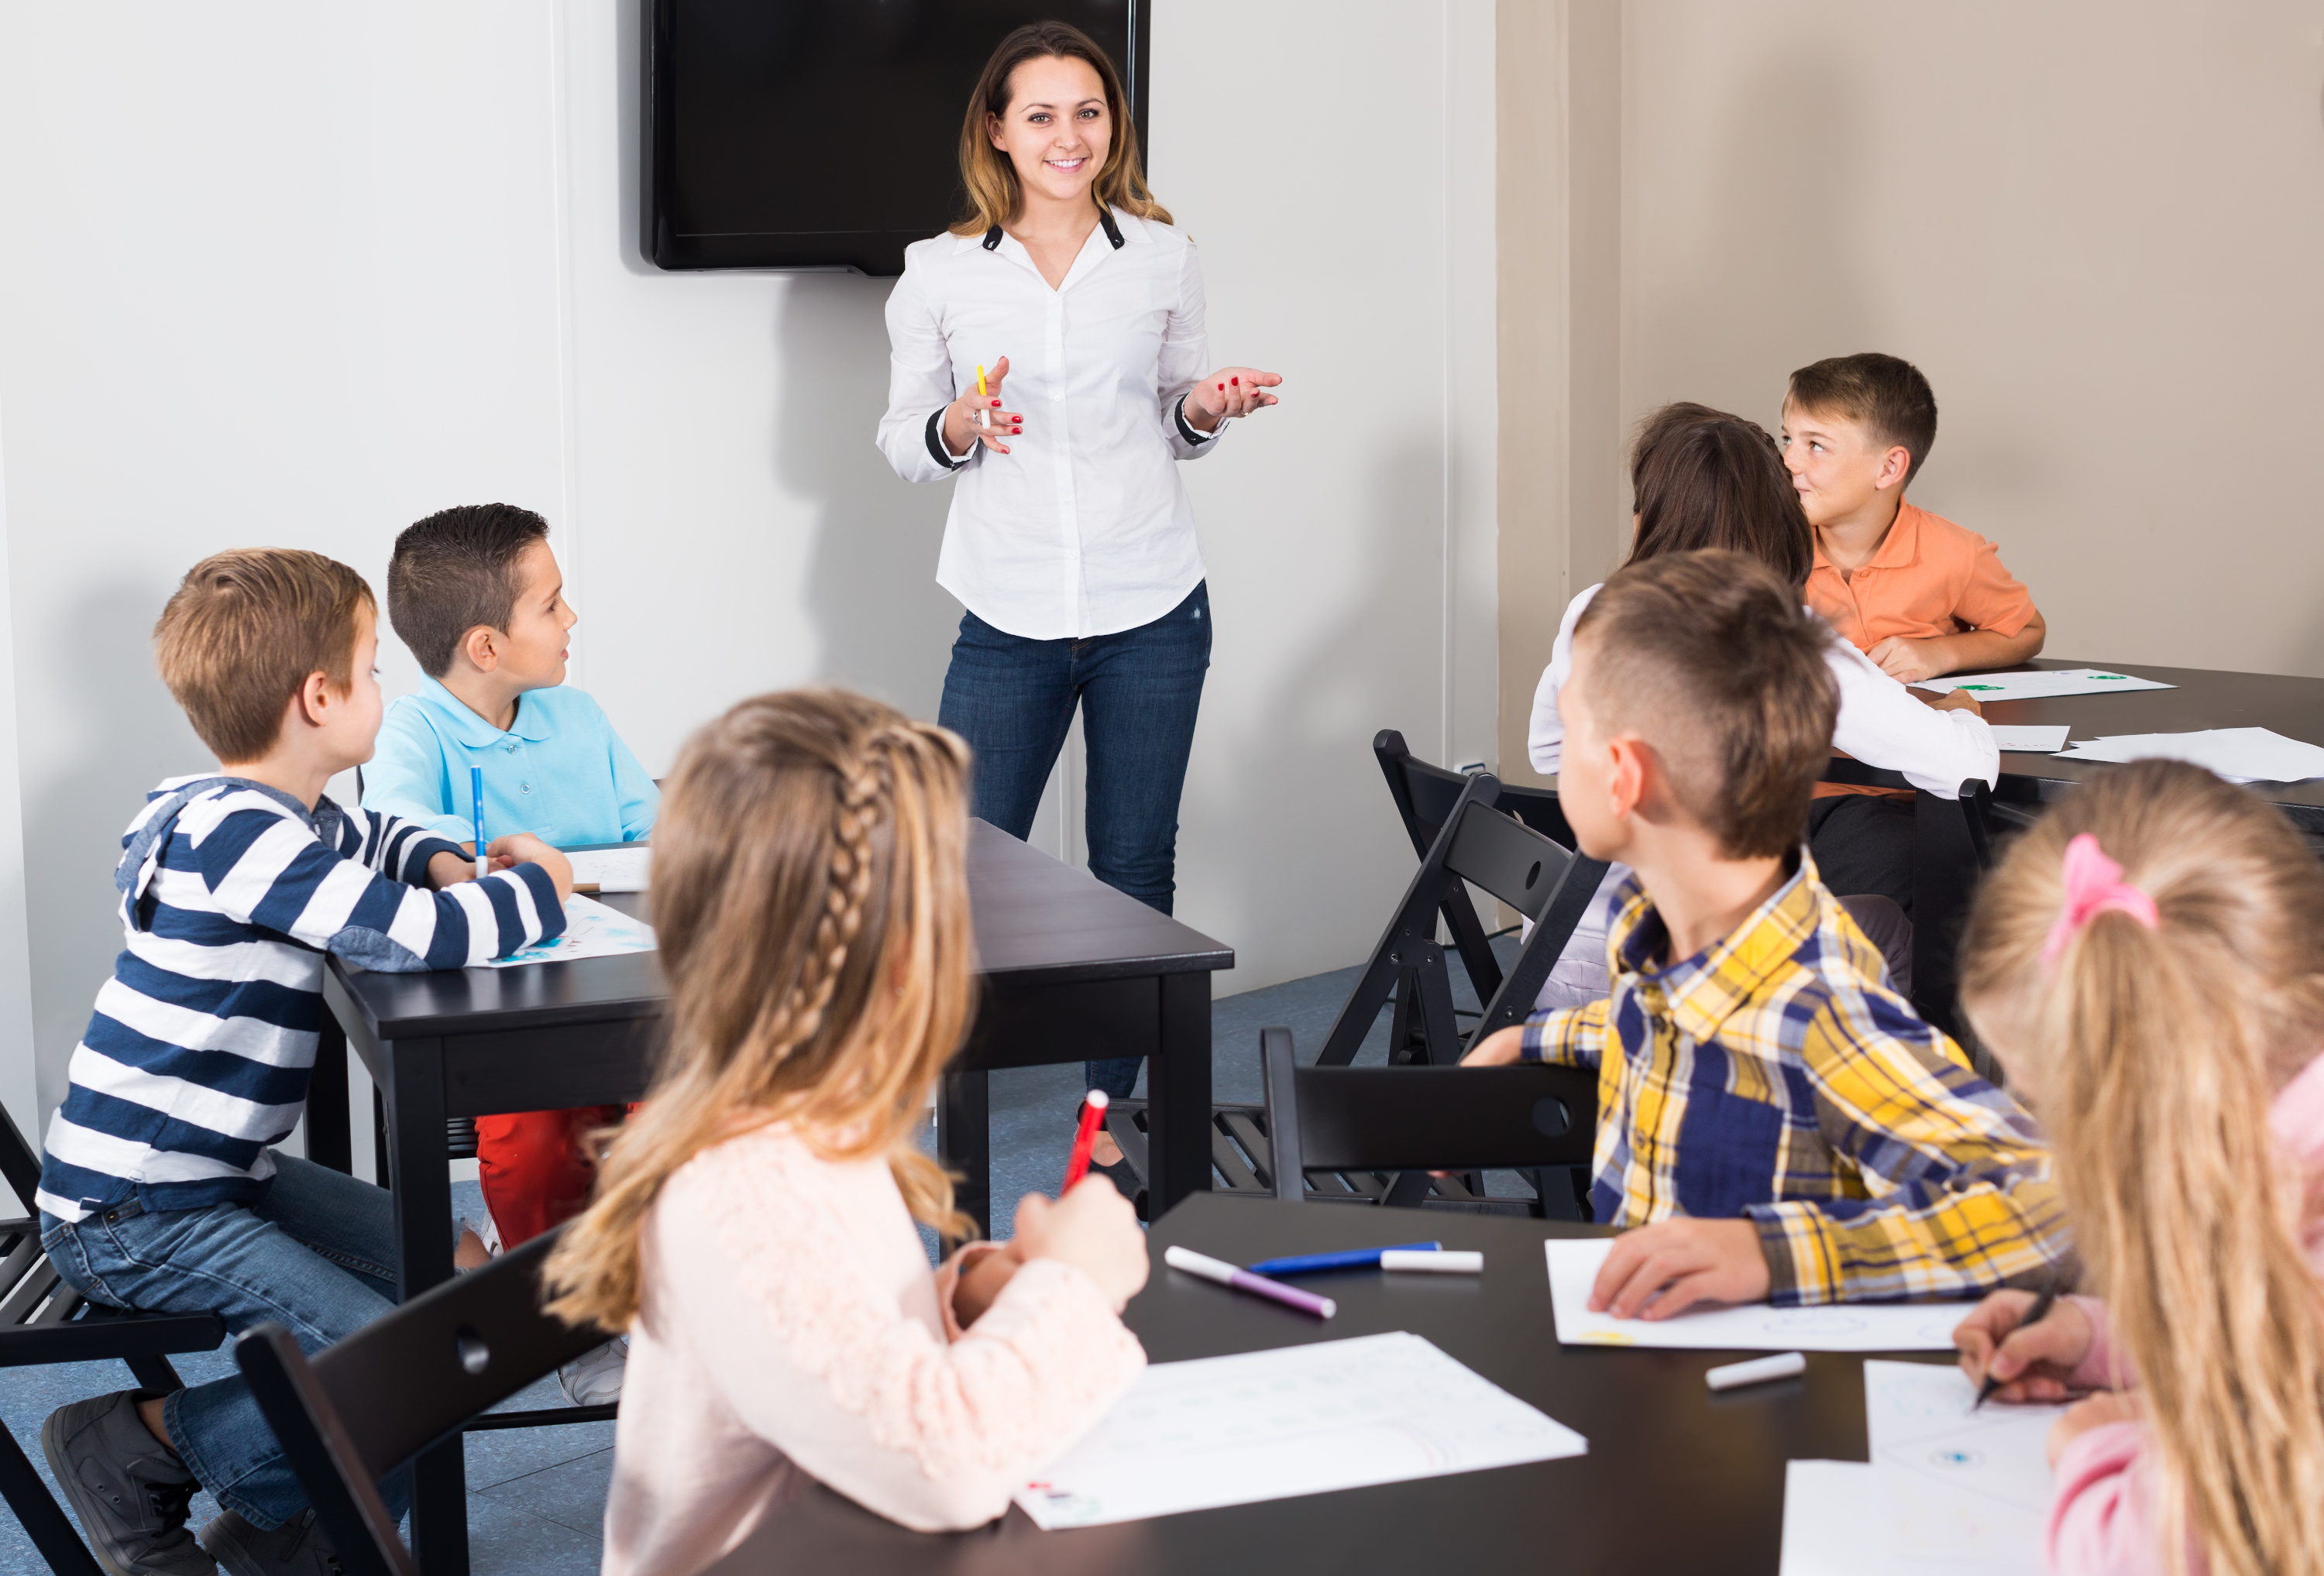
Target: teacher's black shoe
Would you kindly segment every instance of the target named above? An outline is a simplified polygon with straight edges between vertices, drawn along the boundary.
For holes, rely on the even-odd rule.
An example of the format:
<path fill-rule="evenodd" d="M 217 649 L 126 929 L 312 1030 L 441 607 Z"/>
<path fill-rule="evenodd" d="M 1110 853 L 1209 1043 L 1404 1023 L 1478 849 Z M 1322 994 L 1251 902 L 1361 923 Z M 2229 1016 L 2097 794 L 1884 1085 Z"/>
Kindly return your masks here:
<path fill-rule="evenodd" d="M 344 1568 L 309 1508 L 272 1531 L 258 1529 L 234 1511 L 226 1511 L 205 1526 L 200 1535 L 201 1547 L 214 1557 L 228 1576 L 343 1576 Z"/>

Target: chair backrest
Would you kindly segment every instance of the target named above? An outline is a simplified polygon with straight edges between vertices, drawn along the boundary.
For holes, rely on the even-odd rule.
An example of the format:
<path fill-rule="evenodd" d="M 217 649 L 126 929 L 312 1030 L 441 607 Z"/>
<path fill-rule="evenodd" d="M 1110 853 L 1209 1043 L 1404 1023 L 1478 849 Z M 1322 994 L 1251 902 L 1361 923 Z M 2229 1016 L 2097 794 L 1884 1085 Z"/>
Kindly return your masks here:
<path fill-rule="evenodd" d="M 416 1567 L 375 1488 L 376 1479 L 457 1431 L 472 1418 L 610 1338 L 602 1329 L 569 1326 L 543 1310 L 540 1272 L 559 1233 L 550 1232 L 469 1274 L 437 1287 L 309 1358 L 285 1328 L 269 1321 L 243 1334 L 235 1345 L 237 1361 L 346 1569 L 356 1576 L 416 1576 Z"/>
<path fill-rule="evenodd" d="M 1288 1028 L 1262 1029 L 1261 1048 L 1275 1196 L 1296 1201 L 1305 1197 L 1304 1173 L 1308 1170 L 1459 1170 L 1565 1166 L 1589 1164 L 1595 1137 L 1596 1078 L 1575 1068 L 1523 1065 L 1487 1068 L 1298 1066 Z"/>
<path fill-rule="evenodd" d="M 4 1178 L 28 1214 L 37 1212 L 36 1193 L 42 1166 L 39 1153 L 28 1143 L 4 1106 L 0 1108 L 0 1178 Z"/>
<path fill-rule="evenodd" d="M 1447 1062 L 1457 1053 L 1449 992 L 1442 983 L 1441 951 L 1434 939 L 1435 916 L 1452 899 L 1467 907 L 1466 880 L 1506 902 L 1536 925 L 1519 963 L 1505 978 L 1497 964 L 1490 979 L 1479 981 L 1480 994 L 1488 997 L 1487 1030 L 1522 1018 L 1599 884 L 1606 866 L 1575 854 L 1496 808 L 1503 790 L 1496 777 L 1481 771 L 1468 778 L 1391 917 L 1323 1046 L 1319 1063 L 1337 1066 L 1350 1064 L 1399 978 L 1422 964 L 1420 984 L 1443 1000 L 1421 1003 L 1426 1012 L 1425 1037 Z"/>
<path fill-rule="evenodd" d="M 1425 858 L 1444 821 L 1459 800 L 1468 780 L 1465 775 L 1419 760 L 1411 754 L 1401 732 L 1388 728 L 1376 734 L 1372 746 L 1416 855 Z"/>

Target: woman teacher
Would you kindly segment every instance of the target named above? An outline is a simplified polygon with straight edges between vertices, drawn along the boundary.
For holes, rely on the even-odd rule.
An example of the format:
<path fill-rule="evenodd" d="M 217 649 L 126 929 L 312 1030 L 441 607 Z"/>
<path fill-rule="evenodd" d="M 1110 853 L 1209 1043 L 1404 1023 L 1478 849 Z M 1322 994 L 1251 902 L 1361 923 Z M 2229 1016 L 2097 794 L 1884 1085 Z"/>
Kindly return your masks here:
<path fill-rule="evenodd" d="M 1089 766 L 1085 817 L 1091 873 L 1166 914 L 1172 911 L 1178 806 L 1212 642 L 1209 605 L 1193 513 L 1174 463 L 1211 452 L 1230 420 L 1274 402 L 1277 375 L 1236 365 L 1207 371 L 1204 295 L 1196 252 L 1147 189 L 1119 75 L 1104 51 L 1077 28 L 1053 21 L 1018 28 L 994 51 L 969 104 L 958 150 L 970 214 L 948 233 L 914 244 L 885 311 L 892 346 L 890 393 L 878 443 L 906 481 L 957 480 L 940 554 L 937 581 L 965 605 L 943 693 L 940 719 L 974 749 L 973 814 L 1023 839 L 1079 705 Z M 1134 1088 L 1139 1060 L 1092 1062 L 1087 1083 L 1118 1099 Z M 1129 1190 L 1118 1149 L 1102 1137 L 1097 1158 Z"/>

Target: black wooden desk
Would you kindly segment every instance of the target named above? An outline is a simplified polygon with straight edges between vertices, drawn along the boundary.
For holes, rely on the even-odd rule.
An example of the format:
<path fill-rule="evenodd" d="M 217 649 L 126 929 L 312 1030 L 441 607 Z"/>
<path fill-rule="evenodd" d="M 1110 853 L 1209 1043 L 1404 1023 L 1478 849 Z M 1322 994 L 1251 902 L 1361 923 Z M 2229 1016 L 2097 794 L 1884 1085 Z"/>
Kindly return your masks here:
<path fill-rule="evenodd" d="M 2043 659 L 2028 666 L 2038 668 L 2098 668 L 2174 685 L 2178 688 L 1986 703 L 1982 713 L 1992 724 L 2068 723 L 2070 740 L 2112 735 L 2187 732 L 2240 727 L 2264 727 L 2289 737 L 2324 745 L 2324 679 L 2283 676 Z M 2030 804 L 2047 803 L 2111 769 L 2111 763 L 2065 760 L 2041 754 L 2004 752 L 1996 798 Z M 2254 790 L 2276 805 L 2305 832 L 2324 834 L 2324 779 L 2301 783 L 2253 785 Z"/>
<path fill-rule="evenodd" d="M 307 1115 L 309 1157 L 344 1171 L 351 1169 L 345 1047 L 352 1044 L 383 1095 L 398 1252 L 399 1298 L 408 1299 L 453 1274 L 447 1118 L 634 1101 L 649 1085 L 666 988 L 656 954 L 639 954 L 561 963 L 411 974 L 370 972 L 332 959 L 323 984 L 332 1016 L 319 1048 Z M 1232 967 L 1232 951 L 987 825 L 972 822 L 966 864 L 980 958 L 981 1003 L 967 1045 L 945 1076 L 939 1111 L 939 1154 L 964 1175 L 959 1205 L 989 1229 L 988 1070 L 1135 1055 L 1147 1058 L 1154 1133 L 1149 1188 L 1163 1208 L 1210 1185 L 1209 1133 L 1212 1092 L 1209 972 Z M 414 1550 L 429 1576 L 451 1576 L 467 1569 L 464 1460 L 456 1439 L 415 1462 Z M 641 897 L 614 895 L 604 902 L 642 914 Z M 1072 1116 L 1058 1112 L 1061 1139 Z"/>
<path fill-rule="evenodd" d="M 1248 1571 L 1286 1576 L 1444 1570 L 1471 1576 L 1544 1572 L 1774 1576 L 1779 1562 L 1786 1460 L 1868 1458 L 1860 1355 L 1809 1354 L 1803 1377 L 1714 1396 L 1702 1374 L 1738 1353 L 1561 1348 L 1555 1341 L 1542 1244 L 1545 1237 L 1592 1235 L 1598 1228 L 1502 1218 L 1283 1203 L 1206 1194 L 1190 1198 L 1148 1233 L 1154 1276 L 1126 1315 L 1156 1362 L 1406 1330 L 1589 1438 L 1589 1453 L 1578 1458 L 1045 1535 L 1018 1510 L 980 1532 L 942 1535 L 908 1533 L 816 1485 L 804 1485 L 767 1525 L 714 1570 L 716 1576 L 807 1572 L 1137 1576 Z M 1366 1246 L 1424 1238 L 1487 1253 L 1483 1276 L 1390 1276 L 1363 1270 L 1313 1278 L 1339 1302 L 1339 1315 L 1327 1323 L 1162 1267 L 1162 1250 L 1173 1242 L 1240 1263 L 1274 1254 Z"/>

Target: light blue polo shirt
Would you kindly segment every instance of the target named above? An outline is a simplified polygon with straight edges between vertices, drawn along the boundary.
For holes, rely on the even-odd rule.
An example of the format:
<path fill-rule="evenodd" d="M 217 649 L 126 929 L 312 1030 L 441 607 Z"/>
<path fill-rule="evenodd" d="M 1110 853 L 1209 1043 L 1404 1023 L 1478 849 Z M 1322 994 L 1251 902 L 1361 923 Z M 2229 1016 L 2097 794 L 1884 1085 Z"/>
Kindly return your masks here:
<path fill-rule="evenodd" d="M 419 823 L 442 836 L 465 843 L 474 836 L 470 767 L 484 768 L 486 838 L 526 831 L 558 847 L 644 840 L 656 820 L 659 791 L 592 697 L 567 684 L 522 694 L 512 728 L 504 733 L 483 719 L 431 677 L 418 692 L 395 698 L 386 709 L 373 760 L 364 767 L 364 806 Z"/>

